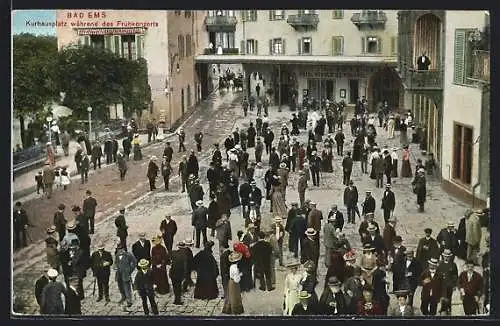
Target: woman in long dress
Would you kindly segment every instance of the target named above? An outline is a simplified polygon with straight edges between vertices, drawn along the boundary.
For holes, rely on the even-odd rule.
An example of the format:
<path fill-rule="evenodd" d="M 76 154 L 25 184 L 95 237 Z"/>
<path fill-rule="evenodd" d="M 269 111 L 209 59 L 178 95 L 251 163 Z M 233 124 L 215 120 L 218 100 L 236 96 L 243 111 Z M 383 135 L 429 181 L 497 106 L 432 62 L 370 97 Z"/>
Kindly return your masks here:
<path fill-rule="evenodd" d="M 391 177 L 394 178 L 398 177 L 398 156 L 397 152 L 398 148 L 397 147 L 393 147 L 395 148 L 392 148 L 391 156 L 392 160 L 392 164 Z"/>
<path fill-rule="evenodd" d="M 219 275 L 219 269 L 216 261 L 213 255 L 212 250 L 214 243 L 213 241 L 208 241 L 205 246 L 205 248 L 194 256 L 193 265 L 195 272 L 196 270 L 197 278 L 194 293 L 194 298 L 197 299 L 209 300 L 216 299 L 219 294 L 217 282 L 217 278 Z"/>
<path fill-rule="evenodd" d="M 401 173 L 401 177 L 406 178 L 412 177 L 412 173 L 410 163 L 410 152 L 408 146 L 406 145 L 403 149 L 402 162 Z"/>
<path fill-rule="evenodd" d="M 242 273 L 240 284 L 240 291 L 245 292 L 249 291 L 254 288 L 253 282 L 252 271 L 252 263 L 250 251 L 248 247 L 242 242 L 238 242 L 233 245 L 233 250 L 242 254 L 242 259 L 236 263 L 238 263 L 238 268 Z M 240 234 L 239 237 L 239 241 L 241 241 L 244 234 Z"/>
<path fill-rule="evenodd" d="M 237 264 L 242 258 L 242 254 L 238 252 L 234 252 L 229 255 L 229 261 L 231 265 L 229 269 L 229 277 L 228 288 L 227 292 L 228 294 L 223 306 L 222 313 L 227 314 L 238 315 L 244 312 L 241 295 L 240 284 L 241 278 L 243 274 L 239 269 Z"/>
<path fill-rule="evenodd" d="M 278 180 L 274 179 L 275 180 L 274 184 L 271 185 L 271 196 L 272 212 L 273 212 L 275 216 L 280 216 L 282 217 L 287 216 L 287 209 L 282 191 L 281 184 L 281 183 L 278 176 Z"/>
<path fill-rule="evenodd" d="M 140 139 L 138 134 L 135 134 L 132 143 L 133 149 L 134 161 L 137 161 L 142 160 L 142 155 L 141 144 Z"/>
<path fill-rule="evenodd" d="M 162 237 L 157 235 L 152 239 L 153 245 L 151 252 L 151 258 L 152 274 L 153 282 L 156 286 L 156 292 L 159 294 L 165 294 L 169 293 L 170 287 L 168 280 L 167 271 L 167 266 L 170 262 L 170 258 L 166 249 L 162 244 Z"/>
<path fill-rule="evenodd" d="M 60 170 L 61 185 L 62 185 L 64 190 L 66 190 L 68 185 L 70 185 L 71 182 L 69 176 L 69 172 L 68 172 L 66 167 L 63 167 L 61 171 Z"/>
<path fill-rule="evenodd" d="M 298 297 L 301 290 L 301 283 L 302 275 L 298 272 L 300 264 L 299 262 L 294 262 L 286 267 L 290 268 L 290 272 L 286 277 L 285 282 L 284 293 L 284 297 L 283 316 L 292 316 L 292 311 L 296 304 L 300 301 Z"/>
<path fill-rule="evenodd" d="M 262 166 L 262 163 L 260 162 L 259 161 L 256 165 L 254 172 L 253 178 L 256 183 L 256 187 L 260 189 L 262 193 L 263 192 L 264 192 L 266 188 L 264 179 L 265 171 Z"/>

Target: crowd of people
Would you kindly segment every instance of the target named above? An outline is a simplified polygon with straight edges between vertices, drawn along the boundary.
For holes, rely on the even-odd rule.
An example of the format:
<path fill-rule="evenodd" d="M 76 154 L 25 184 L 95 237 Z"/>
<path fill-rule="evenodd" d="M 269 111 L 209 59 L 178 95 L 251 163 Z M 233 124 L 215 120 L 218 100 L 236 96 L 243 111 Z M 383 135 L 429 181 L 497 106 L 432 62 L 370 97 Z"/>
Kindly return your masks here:
<path fill-rule="evenodd" d="M 354 118 L 350 120 L 352 149 L 346 149 L 345 114 L 343 105 L 327 105 L 324 112 L 301 110 L 279 129 L 279 136 L 275 138 L 266 107 L 264 113 L 257 107 L 255 125 L 251 121 L 248 128 L 237 128 L 226 137 L 222 145 L 213 144 L 210 166 L 205 175 L 201 175 L 197 154 L 202 151 L 203 133 L 192 135 L 197 146 L 186 155 L 186 134 L 182 128 L 178 132 L 178 154 L 182 157 L 175 174 L 171 162 L 176 150 L 167 142 L 160 165 L 155 155 L 150 158 L 147 174 L 151 191 L 156 190 L 156 178 L 162 174 L 166 191 L 172 191 L 170 180 L 176 173 L 179 177 L 179 191 L 186 194 L 192 209 L 193 238 L 176 242 L 177 223 L 168 213 L 158 226 L 159 233 L 148 240 L 144 232 L 131 247 L 127 243 L 129 233 L 123 208 L 114 221 L 120 241 L 113 256 L 101 243 L 91 255 L 89 234 L 94 233 L 93 216 L 97 203 L 88 191 L 82 210 L 73 206 L 74 218 L 66 220 L 62 204 L 54 217 L 54 225 L 47 230 L 47 259 L 51 268 L 37 283 L 35 292 L 43 314 L 81 314 L 81 301 L 85 296 L 81 282 L 90 268 L 95 277 L 100 300 L 109 301 L 109 279 L 112 266 L 125 309 L 132 307 L 132 293 L 135 289 L 141 298 L 145 314 L 159 314 L 155 294 L 169 294 L 171 281 L 176 304 L 182 305 L 182 294 L 194 287 L 194 299 L 212 300 L 222 295 L 224 301 L 223 314 L 241 314 L 245 312 L 241 296 L 251 290 L 283 292 L 283 315 L 384 315 L 404 317 L 421 314 L 430 315 L 442 314 L 451 315 L 451 299 L 454 289 L 459 290 L 466 316 L 489 310 L 489 251 L 479 257 L 479 245 L 482 240 L 480 220 L 489 210 L 467 211 L 456 229 L 452 220 L 433 238 L 431 229 L 427 228 L 416 249 L 406 248 L 396 227 L 397 221 L 393 214 L 398 199 L 392 188 L 394 178 L 414 178 L 407 183 L 413 187 L 419 211 L 423 212 L 426 199 L 426 177 L 433 174 L 434 162 L 432 156 L 425 162 L 418 160 L 413 170 L 406 132 L 413 119 L 411 113 L 396 118 L 389 110 L 383 114 L 378 127 L 386 128 L 386 139 L 392 139 L 399 131 L 402 148 L 388 148 L 378 134 L 374 115 L 368 115 L 362 104 L 356 106 Z M 343 199 L 347 221 L 337 204 L 332 206 L 326 218 L 306 192 L 312 187 L 320 187 L 326 173 L 333 173 L 333 155 L 342 157 L 342 182 L 345 187 Z M 367 189 L 365 199 L 360 200 L 358 190 L 351 177 L 355 162 L 360 162 L 361 171 L 376 182 L 376 187 L 385 188 L 380 203 L 384 218 L 380 226 L 375 220 L 377 201 Z M 344 230 L 346 224 L 359 224 L 358 231 L 362 248 L 353 248 Z M 231 225 L 236 207 L 241 207 L 245 228 L 233 234 Z M 285 266 L 288 270 L 283 289 L 276 289 L 276 271 Z M 327 269 L 323 288 L 318 289 L 318 267 L 321 262 Z M 290 203 L 286 198 L 291 189 L 297 189 L 299 201 Z M 417 287 L 422 287 L 420 308 L 413 305 Z M 256 107 L 244 100 L 243 107 L 245 116 Z M 457 258 L 465 261 L 466 269 L 458 275 Z M 20 221 L 24 221 L 20 202 L 14 213 Z M 297 184 L 290 188 L 291 174 L 299 174 Z M 397 305 L 390 306 L 390 292 L 397 296 Z M 217 241 L 220 261 L 215 260 L 213 248 Z M 62 271 L 66 285 L 57 282 L 57 275 Z M 220 276 L 223 293 L 219 293 L 218 282 Z M 324 262 L 319 261 L 320 252 L 324 253 Z M 60 293 L 64 294 L 66 303 L 62 304 Z M 206 178 L 208 189 L 201 185 Z M 249 149 L 255 154 L 250 158 Z"/>

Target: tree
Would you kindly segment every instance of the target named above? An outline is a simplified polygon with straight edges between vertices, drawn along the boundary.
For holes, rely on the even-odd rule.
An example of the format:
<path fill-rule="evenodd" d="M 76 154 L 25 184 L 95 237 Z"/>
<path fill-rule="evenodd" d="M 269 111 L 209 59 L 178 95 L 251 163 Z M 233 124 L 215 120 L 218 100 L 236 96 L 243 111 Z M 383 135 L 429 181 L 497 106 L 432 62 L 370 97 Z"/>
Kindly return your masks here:
<path fill-rule="evenodd" d="M 64 105 L 73 109 L 73 116 L 81 118 L 85 118 L 87 114 L 86 108 L 90 105 L 93 109 L 93 117 L 100 119 L 107 120 L 109 112 L 108 107 L 112 104 L 121 102 L 133 109 L 144 109 L 140 103 L 145 102 L 150 95 L 144 89 L 144 63 L 128 60 L 117 56 L 109 50 L 101 48 L 86 46 L 71 46 L 63 49 L 59 52 L 57 73 L 60 89 L 66 93 Z M 146 69 L 146 86 L 147 84 L 147 67 Z"/>
<path fill-rule="evenodd" d="M 54 72 L 54 67 L 57 56 L 57 41 L 55 37 L 49 36 L 38 36 L 24 33 L 13 36 L 13 107 L 14 115 L 20 120 L 21 130 L 21 136 L 23 147 L 27 147 L 31 145 L 34 137 L 39 138 L 42 132 L 39 128 L 30 130 L 30 137 L 25 136 L 25 119 L 29 117 L 34 120 L 35 125 L 43 123 L 45 116 L 44 109 L 45 105 L 59 97 L 59 91 L 55 86 L 56 84 Z"/>

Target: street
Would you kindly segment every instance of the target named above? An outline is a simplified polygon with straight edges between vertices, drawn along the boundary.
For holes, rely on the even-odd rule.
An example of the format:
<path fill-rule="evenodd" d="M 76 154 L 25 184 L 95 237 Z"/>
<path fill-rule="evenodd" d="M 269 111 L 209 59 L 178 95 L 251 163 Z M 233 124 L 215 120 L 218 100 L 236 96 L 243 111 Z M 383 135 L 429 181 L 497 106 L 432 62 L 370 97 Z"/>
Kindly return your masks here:
<path fill-rule="evenodd" d="M 128 246 L 137 241 L 139 232 L 146 232 L 149 239 L 155 234 L 159 234 L 159 225 L 165 214 L 171 214 L 179 227 L 174 243 L 192 237 L 191 210 L 186 194 L 180 192 L 177 170 L 181 154 L 177 153 L 177 137 L 170 139 L 174 152 L 172 167 L 174 171 L 171 181 L 171 191 L 165 192 L 161 178 L 157 179 L 157 190 L 150 192 L 146 172 L 149 159 L 152 155 L 162 158 L 164 143 L 153 144 L 143 150 L 143 160 L 138 162 L 129 161 L 125 181 L 120 182 L 118 171 L 114 166 L 103 168 L 89 178 L 88 185 L 75 184 L 70 190 L 54 192 L 52 199 L 35 198 L 22 203 L 35 227 L 31 229 L 31 236 L 35 242 L 44 239 L 46 229 L 52 222 L 53 215 L 60 203 L 66 203 L 65 217 L 71 219 L 71 205 L 81 205 L 87 189 L 91 190 L 98 203 L 97 208 L 95 234 L 91 236 L 93 252 L 96 245 L 102 241 L 106 242 L 106 250 L 113 252 L 117 242 L 114 219 L 120 207 L 128 207 L 125 215 L 129 229 Z M 427 181 L 427 199 L 425 213 L 418 213 L 415 196 L 410 185 L 411 179 L 394 178 L 392 189 L 396 197 L 396 206 L 394 214 L 398 221 L 395 232 L 403 237 L 403 246 L 415 249 L 425 227 L 433 228 L 433 238 L 448 220 L 458 221 L 468 206 L 442 191 L 438 179 L 430 177 Z M 194 133 L 200 129 L 204 135 L 202 154 L 197 154 L 200 167 L 200 181 L 205 191 L 205 205 L 208 205 L 208 187 L 206 172 L 210 162 L 213 142 L 219 143 L 222 151 L 224 138 L 237 127 L 247 129 L 250 121 L 255 121 L 256 111 L 249 111 L 249 117 L 245 118 L 241 107 L 242 93 L 227 93 L 215 104 L 210 105 L 195 112 L 185 126 L 187 155 L 194 146 Z M 45 244 L 41 242 L 14 253 L 14 269 L 13 273 L 14 291 L 19 313 L 38 314 L 38 307 L 34 294 L 34 281 L 48 269 L 44 253 Z M 337 205 L 346 219 L 347 215 L 343 206 L 342 158 L 334 153 L 333 173 L 322 173 L 319 187 L 315 187 L 309 182 L 306 198 L 314 199 L 326 220 L 331 205 Z M 284 281 L 287 270 L 276 267 L 276 290 L 269 292 L 257 290 L 242 294 L 245 315 L 282 315 Z M 82 303 L 82 315 L 144 315 L 139 296 L 135 297 L 131 312 L 125 312 L 118 303 L 120 295 L 112 273 L 110 280 L 111 303 L 96 303 L 92 294 L 93 278 L 90 271 L 84 281 L 85 299 Z M 173 292 L 156 298 L 161 315 L 221 316 L 223 300 L 217 299 L 209 301 L 194 300 L 192 290 L 183 297 L 184 306 L 173 305 Z M 384 188 L 375 188 L 375 180 L 370 179 L 368 174 L 362 174 L 359 162 L 355 162 L 351 178 L 358 189 L 361 202 L 366 190 L 371 190 L 376 202 L 375 220 L 382 226 L 383 220 L 380 202 Z M 278 112 L 277 107 L 270 107 L 269 121 L 277 139 L 281 124 L 290 122 L 291 114 L 288 109 Z M 344 230 L 352 246 L 359 252 L 361 247 L 357 231 L 361 220 L 357 219 L 356 225 L 346 224 Z M 299 173 L 291 173 L 287 190 L 287 205 L 299 199 L 296 188 Z M 232 210 L 231 219 L 233 239 L 236 239 L 236 232 L 243 229 L 243 220 L 240 206 Z M 324 247 L 321 246 L 316 294 L 321 295 L 326 271 L 324 264 Z M 399 137 L 387 141 L 384 131 L 377 127 L 377 142 L 390 148 L 396 146 Z M 464 315 L 458 291 L 453 295 L 452 316 Z M 269 201 L 263 204 L 262 230 L 271 224 L 273 216 L 269 214 Z M 344 151 L 352 151 L 352 139 L 348 123 L 344 123 L 345 142 Z M 410 144 L 413 155 L 411 163 L 414 172 L 415 160 L 421 156 L 416 144 Z M 414 307 L 420 307 L 420 287 L 415 294 Z M 218 241 L 212 238 L 216 243 L 214 250 L 215 259 L 219 262 Z M 307 142 L 307 132 L 302 130 L 298 140 Z M 268 155 L 263 154 L 263 165 L 266 170 L 268 165 Z M 250 161 L 254 161 L 254 149 L 249 149 Z M 457 261 L 459 273 L 463 270 L 463 262 Z M 285 266 L 288 258 L 285 239 Z M 222 286 L 219 278 L 219 294 L 222 295 Z M 391 294 L 391 302 L 396 299 Z M 192 249 L 195 255 L 198 249 Z"/>

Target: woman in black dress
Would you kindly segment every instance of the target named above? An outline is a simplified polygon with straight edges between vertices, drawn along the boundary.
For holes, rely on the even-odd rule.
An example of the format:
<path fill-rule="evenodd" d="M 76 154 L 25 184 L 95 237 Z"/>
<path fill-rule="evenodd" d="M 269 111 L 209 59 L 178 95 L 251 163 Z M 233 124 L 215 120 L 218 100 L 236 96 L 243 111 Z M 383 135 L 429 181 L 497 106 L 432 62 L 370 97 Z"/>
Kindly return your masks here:
<path fill-rule="evenodd" d="M 213 255 L 212 250 L 214 243 L 213 241 L 209 241 L 205 244 L 205 248 L 194 256 L 193 265 L 195 272 L 196 270 L 197 278 L 194 293 L 194 298 L 197 299 L 211 300 L 217 298 L 219 294 L 217 282 L 217 278 L 219 275 L 219 269 L 216 261 Z"/>

